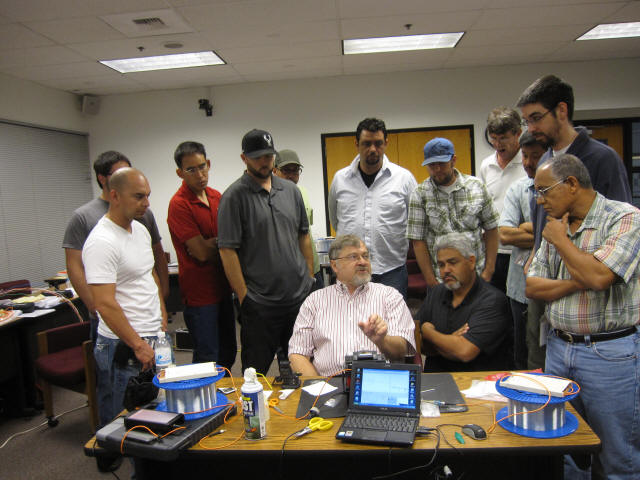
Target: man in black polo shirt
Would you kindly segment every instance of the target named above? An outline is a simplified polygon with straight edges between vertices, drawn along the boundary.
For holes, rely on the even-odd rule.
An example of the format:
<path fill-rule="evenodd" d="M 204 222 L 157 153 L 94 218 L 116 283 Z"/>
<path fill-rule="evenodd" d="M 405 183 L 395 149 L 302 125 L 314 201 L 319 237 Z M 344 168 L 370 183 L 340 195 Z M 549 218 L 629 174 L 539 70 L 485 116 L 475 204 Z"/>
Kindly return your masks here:
<path fill-rule="evenodd" d="M 246 165 L 246 172 L 222 194 L 218 215 L 218 246 L 226 276 L 240 303 L 242 370 L 252 366 L 260 373 L 266 374 L 277 350 L 281 348 L 285 359 L 288 354 L 288 344 L 300 306 L 308 294 L 313 283 L 313 262 L 308 221 L 301 193 L 294 183 L 271 174 L 276 152 L 271 135 L 267 131 L 253 129 L 242 140 L 242 159 Z"/>
<path fill-rule="evenodd" d="M 507 297 L 476 274 L 474 250 L 470 247 L 473 240 L 464 233 L 450 233 L 439 238 L 435 245 L 437 263 L 443 283 L 429 290 L 418 315 L 421 325 L 421 331 L 426 353 L 425 372 L 494 370 L 510 368 L 505 334 L 509 325 L 510 314 Z"/>

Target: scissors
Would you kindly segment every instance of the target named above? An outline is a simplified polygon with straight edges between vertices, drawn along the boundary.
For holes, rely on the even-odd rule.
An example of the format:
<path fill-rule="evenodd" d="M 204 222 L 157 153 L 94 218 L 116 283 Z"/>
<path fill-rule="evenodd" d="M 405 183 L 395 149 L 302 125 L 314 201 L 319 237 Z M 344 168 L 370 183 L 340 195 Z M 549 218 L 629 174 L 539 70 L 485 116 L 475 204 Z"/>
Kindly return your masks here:
<path fill-rule="evenodd" d="M 270 398 L 268 401 L 268 405 L 281 414 L 284 415 L 283 411 L 277 406 L 279 404 L 279 400 L 276 398 Z"/>
<path fill-rule="evenodd" d="M 314 417 L 309 421 L 308 426 L 298 432 L 296 432 L 295 437 L 300 437 L 316 430 L 325 431 L 331 429 L 333 426 L 333 422 L 325 419 L 321 417 Z"/>

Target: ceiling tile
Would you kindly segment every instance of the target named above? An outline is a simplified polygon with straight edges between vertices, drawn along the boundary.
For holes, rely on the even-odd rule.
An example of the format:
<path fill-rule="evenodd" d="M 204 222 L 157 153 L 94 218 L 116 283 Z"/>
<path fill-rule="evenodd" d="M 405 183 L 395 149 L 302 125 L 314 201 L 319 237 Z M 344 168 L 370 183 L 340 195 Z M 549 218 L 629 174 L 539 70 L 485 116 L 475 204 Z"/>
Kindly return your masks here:
<path fill-rule="evenodd" d="M 209 66 L 167 70 L 161 71 L 138 72 L 126 74 L 127 77 L 137 82 L 158 88 L 179 88 L 180 83 L 186 86 L 195 86 L 206 85 L 211 82 L 221 79 L 240 79 L 238 74 L 230 65 L 219 65 L 217 66 Z"/>
<path fill-rule="evenodd" d="M 468 12 L 446 13 L 423 15 L 414 15 L 383 17 L 346 19 L 341 21 L 343 38 L 361 38 L 419 34 L 467 31 L 472 27 L 481 15 L 480 11 L 472 11 Z M 410 30 L 406 29 L 405 24 L 412 24 Z"/>
<path fill-rule="evenodd" d="M 561 28 L 554 26 L 544 26 L 532 28 L 498 28 L 486 30 L 471 30 L 464 35 L 458 44 L 457 48 L 482 46 L 531 44 L 549 42 L 569 42 L 574 40 L 591 27 L 588 25 L 572 25 Z"/>
<path fill-rule="evenodd" d="M 342 69 L 337 67 L 329 67 L 325 68 L 287 71 L 263 73 L 256 73 L 242 76 L 246 82 L 260 82 L 308 78 L 322 78 L 342 75 Z"/>
<path fill-rule="evenodd" d="M 343 18 L 371 17 L 386 17 L 392 15 L 430 14 L 442 12 L 455 12 L 471 10 L 480 10 L 484 8 L 489 0 L 454 0 L 434 2 L 435 1 L 414 0 L 373 1 L 369 0 L 339 0 L 339 9 L 340 13 Z"/>
<path fill-rule="evenodd" d="M 257 61 L 291 59 L 318 57 L 325 57 L 333 55 L 338 56 L 343 55 L 339 41 L 325 41 L 323 42 L 291 43 L 284 45 L 276 45 L 260 46 L 237 48 L 222 48 L 217 51 L 227 63 L 245 63 L 253 61 Z"/>
<path fill-rule="evenodd" d="M 414 65 L 419 64 L 425 66 L 422 68 L 434 68 L 433 66 L 440 66 L 453 54 L 453 49 L 434 49 L 430 50 L 425 50 L 406 52 L 398 52 L 378 53 L 351 55 L 346 55 L 342 58 L 345 69 L 349 68 L 364 67 L 369 66 L 373 68 L 378 65 Z"/>
<path fill-rule="evenodd" d="M 40 47 L 24 49 L 4 50 L 0 50 L 0 67 L 13 66 L 26 66 L 49 65 L 86 61 L 87 58 L 63 46 L 49 46 L 45 47 Z"/>
<path fill-rule="evenodd" d="M 63 78 L 42 80 L 38 83 L 62 90 L 68 91 L 73 93 L 86 94 L 103 95 L 109 93 L 143 91 L 148 89 L 145 85 L 136 82 L 123 75 L 108 75 L 104 76 L 83 76 L 71 78 Z"/>
<path fill-rule="evenodd" d="M 629 2 L 614 13 L 607 17 L 604 23 L 613 23 L 632 22 L 636 22 L 640 21 L 640 2 L 636 1 L 632 1 L 634 2 Z"/>
<path fill-rule="evenodd" d="M 556 42 L 525 45 L 512 45 L 496 46 L 489 49 L 485 47 L 471 47 L 465 48 L 459 47 L 454 50 L 452 55 L 445 63 L 445 68 L 455 68 L 485 65 L 490 65 L 536 63 L 547 61 L 548 57 L 562 46 L 563 44 Z"/>
<path fill-rule="evenodd" d="M 140 39 L 123 39 L 100 42 L 85 43 L 68 45 L 69 48 L 88 57 L 95 59 L 101 59 L 132 58 L 148 56 L 173 54 L 211 50 L 210 42 L 202 36 L 198 34 L 180 34 L 164 36 L 139 38 Z M 179 49 L 168 49 L 163 46 L 168 42 L 179 42 L 185 46 Z M 138 47 L 144 47 L 141 52 Z"/>
<path fill-rule="evenodd" d="M 562 25 L 576 25 L 596 23 L 610 15 L 619 8 L 619 4 L 597 4 L 572 5 L 568 6 L 562 5 L 558 6 L 554 5 L 547 6 L 543 8 L 533 7 L 485 10 L 473 28 L 478 29 L 528 27 Z"/>
<path fill-rule="evenodd" d="M 265 62 L 239 63 L 233 65 L 233 68 L 242 75 L 283 72 L 301 72 L 305 70 L 326 70 L 341 69 L 342 65 L 341 58 L 337 56 L 331 57 L 290 59 Z"/>
<path fill-rule="evenodd" d="M 0 69 L 6 73 L 38 82 L 42 80 L 61 78 L 69 78 L 87 76 L 95 76 L 108 75 L 112 71 L 114 76 L 120 74 L 97 62 L 79 62 L 66 64 L 30 66 L 18 67 L 4 67 Z"/>
<path fill-rule="evenodd" d="M 638 57 L 640 50 L 640 38 L 634 38 L 598 40 L 580 41 L 571 42 L 551 55 L 549 61 L 571 61 L 592 60 L 612 58 Z"/>
<path fill-rule="evenodd" d="M 77 18 L 56 20 L 40 22 L 32 22 L 26 23 L 27 27 L 36 32 L 46 36 L 59 43 L 65 44 L 87 42 L 99 41 L 124 38 L 124 35 L 114 29 L 96 17 L 84 17 L 82 18 Z"/>
<path fill-rule="evenodd" d="M 237 28 L 242 25 L 238 30 L 239 35 L 243 34 L 242 28 L 253 27 L 259 25 L 270 24 L 274 26 L 292 23 L 300 23 L 327 20 L 338 18 L 334 1 L 302 0 L 268 0 L 266 1 L 239 2 L 211 5 L 204 5 L 181 7 L 177 9 L 197 30 L 206 30 L 219 25 L 232 25 Z"/>
<path fill-rule="evenodd" d="M 0 50 L 19 48 L 25 48 L 43 46 L 54 45 L 54 42 L 38 34 L 19 24 L 9 24 L 7 25 L 3 25 L 0 31 Z"/>
<path fill-rule="evenodd" d="M 254 45 L 275 45 L 287 42 L 307 42 L 327 40 L 341 40 L 337 20 L 330 21 L 308 22 L 296 22 L 275 25 L 267 23 L 254 26 L 239 34 L 236 24 L 218 25 L 202 33 L 216 48 L 225 47 L 246 47 Z"/>
<path fill-rule="evenodd" d="M 0 4 L 0 13 L 16 21 L 23 22 L 47 20 L 104 15 L 113 13 L 132 12 L 157 9 L 166 7 L 164 0 L 60 0 L 3 0 Z"/>

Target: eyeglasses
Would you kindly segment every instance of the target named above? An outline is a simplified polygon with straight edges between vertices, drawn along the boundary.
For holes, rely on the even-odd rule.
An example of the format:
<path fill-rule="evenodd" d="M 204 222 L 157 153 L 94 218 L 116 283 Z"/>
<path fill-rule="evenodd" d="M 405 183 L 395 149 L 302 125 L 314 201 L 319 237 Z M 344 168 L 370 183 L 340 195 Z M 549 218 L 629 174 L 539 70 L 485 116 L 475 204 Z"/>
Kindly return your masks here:
<path fill-rule="evenodd" d="M 530 125 L 535 125 L 539 123 L 544 117 L 552 111 L 555 107 L 549 110 L 548 110 L 543 114 L 535 114 L 533 115 L 528 119 L 523 118 L 521 122 L 522 126 L 526 127 Z"/>
<path fill-rule="evenodd" d="M 302 171 L 302 167 L 298 166 L 297 167 L 281 168 L 280 167 L 280 171 L 286 174 L 298 174 Z"/>
<path fill-rule="evenodd" d="M 365 261 L 369 261 L 371 257 L 369 253 L 359 254 L 354 253 L 341 257 L 337 257 L 332 260 L 336 260 L 345 259 L 351 262 L 356 262 L 361 258 Z"/>
<path fill-rule="evenodd" d="M 533 193 L 535 198 L 541 198 L 539 197 L 545 198 L 548 192 L 555 187 L 567 181 L 565 180 L 567 179 L 563 179 L 548 187 L 541 189 L 534 189 Z"/>
<path fill-rule="evenodd" d="M 206 172 L 209 168 L 209 164 L 205 162 L 199 165 L 192 167 L 184 168 L 183 170 L 188 174 L 192 175 L 196 174 L 196 172 L 202 173 Z"/>

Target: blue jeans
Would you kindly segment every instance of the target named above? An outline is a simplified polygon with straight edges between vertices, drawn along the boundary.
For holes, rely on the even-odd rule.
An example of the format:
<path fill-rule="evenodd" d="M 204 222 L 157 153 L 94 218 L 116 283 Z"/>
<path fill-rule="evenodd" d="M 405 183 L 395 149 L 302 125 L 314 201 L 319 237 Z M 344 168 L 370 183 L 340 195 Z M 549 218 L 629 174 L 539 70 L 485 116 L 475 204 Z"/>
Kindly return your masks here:
<path fill-rule="evenodd" d="M 230 297 L 221 303 L 203 306 L 186 306 L 183 313 L 185 322 L 191 336 L 194 347 L 192 362 L 196 363 L 213 361 L 230 370 L 235 360 L 237 349 L 233 305 Z"/>
<path fill-rule="evenodd" d="M 124 408 L 123 403 L 124 395 L 129 378 L 138 375 L 142 365 L 135 359 L 130 360 L 124 368 L 114 365 L 114 355 L 119 339 L 111 339 L 98 334 L 94 349 L 97 376 L 96 383 L 100 427 L 110 423 Z M 157 337 L 144 337 L 153 346 Z"/>
<path fill-rule="evenodd" d="M 408 280 L 408 274 L 406 264 L 382 274 L 376 274 L 372 275 L 372 282 L 379 283 L 389 286 L 394 287 L 403 297 L 406 301 L 407 296 Z"/>
<path fill-rule="evenodd" d="M 592 464 L 592 478 L 615 480 L 637 480 L 640 476 L 640 332 L 622 338 L 594 343 L 567 343 L 557 337 L 552 330 L 549 334 L 546 352 L 546 365 L 545 372 L 575 380 L 581 387 L 580 395 L 571 403 L 584 418 L 596 434 L 600 437 L 602 444 L 602 451 L 594 456 Z"/>

